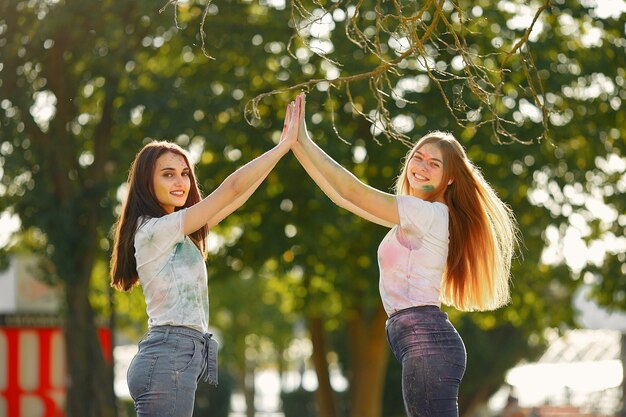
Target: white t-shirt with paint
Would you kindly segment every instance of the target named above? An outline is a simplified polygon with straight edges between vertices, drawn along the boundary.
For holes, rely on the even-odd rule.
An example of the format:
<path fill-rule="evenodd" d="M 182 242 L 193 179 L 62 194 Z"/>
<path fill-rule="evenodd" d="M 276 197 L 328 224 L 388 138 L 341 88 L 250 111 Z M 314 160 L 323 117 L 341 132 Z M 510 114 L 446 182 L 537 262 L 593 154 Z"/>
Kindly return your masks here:
<path fill-rule="evenodd" d="M 158 218 L 142 218 L 136 232 L 134 242 L 138 273 L 147 306 L 148 322 L 149 327 L 163 325 L 186 326 L 204 333 L 208 331 L 209 304 L 208 295 L 208 281 L 206 267 L 202 254 L 189 237 L 183 234 L 184 209 Z"/>
<path fill-rule="evenodd" d="M 445 204 L 428 202 L 412 196 L 398 195 L 396 198 L 400 220 L 400 224 L 393 227 L 384 238 L 378 248 L 378 258 L 380 274 L 379 289 L 384 308 L 388 315 L 405 308 L 424 305 L 440 305 L 440 290 L 448 253 L 449 231 L 449 218 L 448 209 Z"/>

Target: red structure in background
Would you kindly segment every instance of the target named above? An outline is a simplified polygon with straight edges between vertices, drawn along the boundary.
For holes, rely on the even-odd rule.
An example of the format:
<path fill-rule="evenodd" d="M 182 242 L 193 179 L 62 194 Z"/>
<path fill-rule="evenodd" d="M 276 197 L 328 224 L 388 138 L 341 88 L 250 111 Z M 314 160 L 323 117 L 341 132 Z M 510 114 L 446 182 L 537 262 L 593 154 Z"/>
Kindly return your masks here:
<path fill-rule="evenodd" d="M 47 281 L 41 279 L 40 259 L 28 253 L 19 253 L 11 256 L 8 269 L 0 270 L 0 417 L 60 417 L 65 416 L 67 377 L 64 329 L 61 313 L 63 302 L 62 292 L 59 286 L 50 286 Z M 100 328 L 98 332 L 105 359 L 112 364 L 112 338 L 108 328 Z"/>
<path fill-rule="evenodd" d="M 26 326 L 14 327 L 5 326 L 0 328 L 0 416 L 13 417 L 33 416 L 42 417 L 65 417 L 64 409 L 66 390 L 65 344 L 62 327 L 30 327 Z M 112 345 L 110 330 L 102 327 L 98 333 L 105 359 L 112 362 Z"/>

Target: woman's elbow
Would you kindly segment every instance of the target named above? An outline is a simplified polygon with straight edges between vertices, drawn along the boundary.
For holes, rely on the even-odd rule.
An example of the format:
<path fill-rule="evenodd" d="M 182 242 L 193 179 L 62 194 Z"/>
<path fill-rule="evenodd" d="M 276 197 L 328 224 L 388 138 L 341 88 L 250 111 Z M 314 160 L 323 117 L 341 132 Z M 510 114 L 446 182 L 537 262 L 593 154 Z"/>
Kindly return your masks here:
<path fill-rule="evenodd" d="M 232 202 L 244 193 L 246 188 L 244 184 L 241 179 L 237 178 L 236 176 L 232 176 L 223 182 L 220 187 L 220 190 L 224 197 L 226 201 Z"/>
<path fill-rule="evenodd" d="M 339 195 L 337 194 L 328 194 L 328 196 L 332 202 L 336 205 L 345 209 L 348 204 L 347 200 L 346 200 Z"/>
<path fill-rule="evenodd" d="M 356 204 L 359 196 L 362 190 L 356 187 L 351 184 L 345 184 L 337 189 L 340 198 L 347 204 Z"/>

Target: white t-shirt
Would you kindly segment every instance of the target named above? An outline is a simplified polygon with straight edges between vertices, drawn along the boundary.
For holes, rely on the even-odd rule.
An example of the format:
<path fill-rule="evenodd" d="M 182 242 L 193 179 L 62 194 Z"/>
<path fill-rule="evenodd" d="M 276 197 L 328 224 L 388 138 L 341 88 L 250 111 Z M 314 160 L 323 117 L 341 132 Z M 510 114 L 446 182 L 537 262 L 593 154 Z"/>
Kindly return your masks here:
<path fill-rule="evenodd" d="M 428 202 L 412 196 L 398 195 L 396 198 L 400 220 L 400 224 L 393 227 L 384 238 L 378 248 L 378 258 L 380 274 L 379 289 L 385 311 L 390 315 L 399 310 L 415 306 L 428 305 L 440 305 L 440 289 L 448 255 L 449 223 L 448 207 L 444 204 Z"/>
<path fill-rule="evenodd" d="M 206 268 L 202 254 L 189 237 L 184 235 L 183 228 L 184 209 L 158 218 L 142 218 L 136 232 L 134 242 L 138 273 L 147 306 L 148 326 L 169 325 L 190 327 L 204 333 L 208 332 L 209 301 L 208 296 L 208 281 Z"/>

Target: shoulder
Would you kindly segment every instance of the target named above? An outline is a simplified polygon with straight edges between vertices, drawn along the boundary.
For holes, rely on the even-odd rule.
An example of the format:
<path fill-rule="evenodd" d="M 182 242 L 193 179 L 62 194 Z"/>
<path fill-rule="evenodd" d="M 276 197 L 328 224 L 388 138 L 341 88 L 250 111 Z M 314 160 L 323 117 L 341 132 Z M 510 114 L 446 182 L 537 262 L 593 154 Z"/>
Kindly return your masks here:
<path fill-rule="evenodd" d="M 432 205 L 434 210 L 439 214 L 443 216 L 448 217 L 449 215 L 449 209 L 447 205 L 443 203 L 439 202 L 433 202 Z"/>
<path fill-rule="evenodd" d="M 447 227 L 448 221 L 448 209 L 446 205 L 438 202 L 431 202 L 412 196 L 402 195 L 398 195 L 397 198 L 398 211 L 400 219 L 400 226 L 404 228 L 415 229 L 421 233 L 424 233 L 431 229 L 433 226 L 438 227 L 440 226 Z"/>
<path fill-rule="evenodd" d="M 406 195 L 397 195 L 396 199 L 399 210 L 405 211 L 407 214 L 424 213 L 435 213 L 433 212 L 446 213 L 447 215 L 447 207 L 444 203 L 426 201 L 417 197 Z"/>
<path fill-rule="evenodd" d="M 150 217 L 144 216 L 139 218 L 136 234 L 136 238 L 142 239 L 140 238 L 147 235 L 152 239 L 155 235 L 162 236 L 167 239 L 174 237 L 177 237 L 182 234 L 185 210 L 181 210 L 159 217 Z"/>

